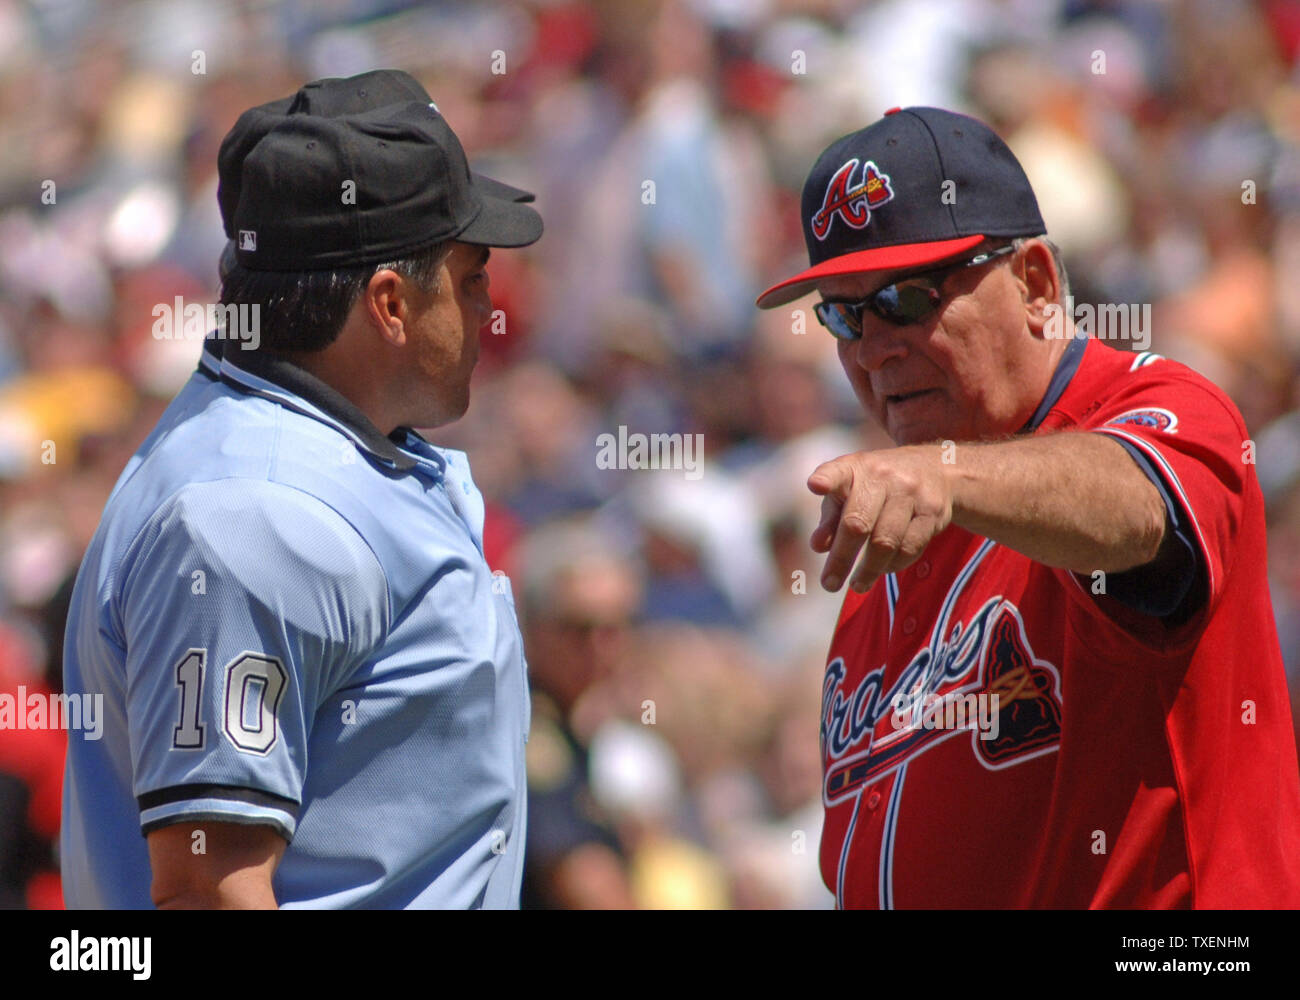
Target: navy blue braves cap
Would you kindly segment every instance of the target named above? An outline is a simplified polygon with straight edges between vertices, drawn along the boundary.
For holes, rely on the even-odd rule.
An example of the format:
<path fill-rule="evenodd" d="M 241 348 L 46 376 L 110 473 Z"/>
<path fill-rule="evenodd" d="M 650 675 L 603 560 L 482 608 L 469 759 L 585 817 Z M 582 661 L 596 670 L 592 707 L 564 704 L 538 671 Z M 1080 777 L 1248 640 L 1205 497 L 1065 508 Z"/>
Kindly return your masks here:
<path fill-rule="evenodd" d="M 235 233 L 233 220 L 242 187 L 242 164 L 247 155 L 267 133 L 289 115 L 305 114 L 321 117 L 335 117 L 360 114 L 392 104 L 414 101 L 432 104 L 433 100 L 422 85 L 412 76 L 400 70 L 380 69 L 345 78 L 325 78 L 307 83 L 293 95 L 251 108 L 243 113 L 223 140 L 218 155 L 218 200 L 226 236 L 233 240 Z M 519 202 L 532 202 L 535 196 L 530 192 L 475 173 L 473 177 L 475 186 L 489 197 Z M 233 259 L 233 246 L 226 256 Z"/>
<path fill-rule="evenodd" d="M 448 240 L 495 247 L 518 247 L 534 243 L 542 234 L 542 219 L 534 209 L 509 197 L 503 198 L 475 183 L 460 141 L 432 103 L 413 99 L 356 114 L 329 117 L 306 114 L 286 114 L 249 151 L 240 165 L 240 194 L 233 218 L 238 263 L 251 270 L 312 270 L 385 261 Z"/>
<path fill-rule="evenodd" d="M 911 268 L 936 263 L 977 246 L 986 239 L 1042 235 L 1046 231 L 1028 177 L 1003 140 L 987 125 L 968 116 L 933 107 L 892 108 L 882 119 L 831 144 L 816 161 L 802 190 L 801 214 L 810 267 L 768 289 L 756 300 L 759 309 L 783 305 L 812 290 L 818 280 L 837 275 Z"/>

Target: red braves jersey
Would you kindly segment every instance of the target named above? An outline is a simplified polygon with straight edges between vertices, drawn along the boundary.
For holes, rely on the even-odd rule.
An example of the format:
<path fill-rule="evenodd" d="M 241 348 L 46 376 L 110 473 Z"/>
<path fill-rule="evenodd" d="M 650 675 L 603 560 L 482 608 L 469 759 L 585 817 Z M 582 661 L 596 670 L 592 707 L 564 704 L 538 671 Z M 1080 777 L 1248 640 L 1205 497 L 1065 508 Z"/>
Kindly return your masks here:
<path fill-rule="evenodd" d="M 1107 579 L 1048 567 L 1002 545 L 950 525 L 906 571 L 882 579 L 866 594 L 847 593 L 830 651 L 821 707 L 825 815 L 820 854 L 822 875 L 841 907 L 1002 908 L 1275 908 L 1300 906 L 1300 781 L 1287 690 L 1267 584 L 1263 502 L 1242 417 L 1224 393 L 1189 368 L 1155 355 L 1126 353 L 1089 339 L 1073 374 L 1032 433 L 1076 429 L 1113 435 L 1147 463 L 1199 552 L 1202 599 L 1194 616 L 1178 625 L 1134 610 L 1104 591 Z"/>

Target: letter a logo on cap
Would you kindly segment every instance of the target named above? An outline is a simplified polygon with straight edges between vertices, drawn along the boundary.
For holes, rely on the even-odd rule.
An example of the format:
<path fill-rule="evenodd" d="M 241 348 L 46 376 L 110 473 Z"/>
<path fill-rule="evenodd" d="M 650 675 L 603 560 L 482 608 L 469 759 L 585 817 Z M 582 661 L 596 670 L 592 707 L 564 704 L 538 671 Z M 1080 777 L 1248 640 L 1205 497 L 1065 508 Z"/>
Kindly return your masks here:
<path fill-rule="evenodd" d="M 893 196 L 890 180 L 871 160 L 864 163 L 861 181 L 855 185 L 851 182 L 860 162 L 856 156 L 843 164 L 831 178 L 820 208 L 811 218 L 811 229 L 818 240 L 825 239 L 837 214 L 849 227 L 863 229 L 870 221 L 871 209 L 891 200 Z"/>

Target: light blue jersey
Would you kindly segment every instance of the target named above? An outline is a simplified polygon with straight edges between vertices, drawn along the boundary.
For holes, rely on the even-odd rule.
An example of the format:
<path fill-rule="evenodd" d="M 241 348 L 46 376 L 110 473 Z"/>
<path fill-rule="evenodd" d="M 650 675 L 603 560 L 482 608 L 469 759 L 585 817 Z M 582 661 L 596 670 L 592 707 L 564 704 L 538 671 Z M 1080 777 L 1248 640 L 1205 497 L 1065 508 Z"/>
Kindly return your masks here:
<path fill-rule="evenodd" d="M 104 726 L 101 740 L 70 739 L 65 777 L 61 847 L 64 894 L 69 907 L 149 908 L 151 874 L 145 833 L 170 823 L 212 821 L 270 824 L 291 842 L 272 881 L 276 899 L 286 907 L 516 907 L 522 874 L 525 815 L 524 745 L 530 720 L 526 670 L 509 581 L 491 573 L 482 555 L 483 502 L 462 452 L 436 448 L 409 430 L 386 438 L 344 397 L 289 363 L 235 350 L 221 361 L 207 344 L 203 361 L 119 479 L 78 574 L 67 625 L 64 680 L 68 692 L 104 694 Z"/>

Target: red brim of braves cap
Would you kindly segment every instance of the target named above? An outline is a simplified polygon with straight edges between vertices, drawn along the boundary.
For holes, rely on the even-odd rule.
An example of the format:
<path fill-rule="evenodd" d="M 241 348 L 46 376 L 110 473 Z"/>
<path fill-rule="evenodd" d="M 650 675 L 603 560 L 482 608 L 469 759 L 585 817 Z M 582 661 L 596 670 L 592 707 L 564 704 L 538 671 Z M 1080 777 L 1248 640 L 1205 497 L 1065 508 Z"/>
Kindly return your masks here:
<path fill-rule="evenodd" d="M 985 236 L 981 234 L 933 242 L 868 249 L 846 254 L 820 263 L 772 286 L 761 294 L 756 303 L 759 308 L 766 309 L 784 305 L 814 290 L 820 280 L 846 275 L 914 268 L 939 262 L 973 248 L 983 242 Z"/>

